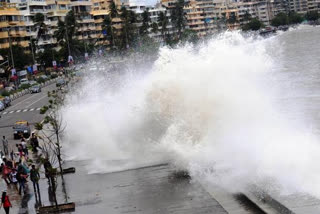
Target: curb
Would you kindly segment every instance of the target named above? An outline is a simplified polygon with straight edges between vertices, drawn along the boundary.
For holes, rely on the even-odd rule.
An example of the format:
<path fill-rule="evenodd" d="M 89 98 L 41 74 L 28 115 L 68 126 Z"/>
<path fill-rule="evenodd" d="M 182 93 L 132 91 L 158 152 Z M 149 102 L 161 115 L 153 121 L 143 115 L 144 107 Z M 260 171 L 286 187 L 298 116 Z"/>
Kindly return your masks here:
<path fill-rule="evenodd" d="M 10 96 L 11 101 L 15 101 L 14 100 L 23 96 L 30 93 L 29 89 L 25 89 L 21 91 L 10 95 L 9 98 Z M 57 78 L 53 79 L 51 79 L 45 82 L 46 83 L 41 83 L 40 86 L 43 87 L 50 85 L 55 81 L 56 81 Z"/>

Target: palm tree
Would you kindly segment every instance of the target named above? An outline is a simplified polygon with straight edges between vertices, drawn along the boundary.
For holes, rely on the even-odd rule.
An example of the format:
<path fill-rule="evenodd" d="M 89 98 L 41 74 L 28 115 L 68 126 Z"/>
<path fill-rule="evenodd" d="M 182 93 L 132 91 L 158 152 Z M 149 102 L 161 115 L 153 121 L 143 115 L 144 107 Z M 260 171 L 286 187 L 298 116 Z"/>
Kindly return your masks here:
<path fill-rule="evenodd" d="M 154 21 L 151 25 L 151 32 L 155 34 L 158 32 L 158 24 L 155 22 Z"/>
<path fill-rule="evenodd" d="M 58 22 L 57 30 L 54 32 L 54 36 L 57 40 L 59 44 L 60 43 L 64 41 L 65 40 L 66 30 L 65 22 L 64 22 L 59 19 Z"/>
<path fill-rule="evenodd" d="M 122 7 L 120 11 L 120 15 L 122 22 L 122 33 L 123 47 L 128 48 L 130 43 L 135 39 L 135 27 L 134 23 L 136 22 L 136 15 L 133 11 L 129 11 L 124 7 Z"/>
<path fill-rule="evenodd" d="M 167 32 L 168 19 L 166 15 L 166 11 L 164 12 L 161 11 L 159 14 L 158 18 L 158 22 L 160 27 L 161 34 L 163 38 L 163 41 L 165 41 L 165 39 Z"/>
<path fill-rule="evenodd" d="M 151 20 L 150 17 L 148 9 L 146 10 L 144 10 L 144 11 L 141 16 L 142 16 L 142 26 L 140 28 L 140 34 L 143 35 L 149 34 L 148 33 L 148 31 L 150 26 L 149 24 Z"/>
<path fill-rule="evenodd" d="M 116 5 L 114 1 L 113 0 L 109 6 L 110 14 L 111 18 L 119 17 L 117 16 L 119 15 L 118 12 Z"/>
<path fill-rule="evenodd" d="M 46 24 L 44 22 L 45 18 L 43 14 L 41 13 L 37 13 L 33 18 L 33 20 L 37 29 L 36 43 L 37 43 L 38 45 L 39 41 L 43 35 L 45 35 L 47 28 Z"/>
<path fill-rule="evenodd" d="M 108 40 L 109 43 L 111 47 L 114 45 L 114 38 L 113 33 L 114 29 L 113 28 L 111 19 L 109 15 L 105 16 L 103 23 L 103 30 L 106 31 L 105 39 Z"/>
<path fill-rule="evenodd" d="M 186 4 L 184 0 L 178 0 L 175 5 L 171 12 L 171 21 L 173 25 L 173 26 L 178 32 L 178 36 L 180 40 L 182 32 L 184 30 L 186 22 L 186 16 L 185 18 L 184 8 L 185 4 Z"/>

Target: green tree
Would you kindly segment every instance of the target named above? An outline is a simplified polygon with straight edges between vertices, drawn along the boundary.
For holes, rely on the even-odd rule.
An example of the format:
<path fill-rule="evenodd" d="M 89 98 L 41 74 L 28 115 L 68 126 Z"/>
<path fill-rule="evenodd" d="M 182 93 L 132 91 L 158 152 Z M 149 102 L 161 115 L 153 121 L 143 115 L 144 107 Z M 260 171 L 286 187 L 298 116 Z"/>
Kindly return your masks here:
<path fill-rule="evenodd" d="M 252 30 L 252 31 L 256 31 L 263 27 L 263 23 L 259 20 L 256 18 L 252 18 L 254 19 L 250 20 L 250 22 L 244 25 L 242 29 L 245 31 Z"/>
<path fill-rule="evenodd" d="M 37 42 L 39 42 L 39 40 L 45 33 L 47 29 L 47 27 L 45 23 L 44 24 L 45 18 L 45 16 L 41 13 L 36 13 L 34 17 L 33 18 L 34 23 L 38 30 L 37 33 Z"/>
<path fill-rule="evenodd" d="M 184 30 L 186 22 L 186 19 L 184 11 L 185 1 L 183 0 L 178 0 L 174 6 L 174 7 L 171 11 L 171 21 L 173 26 L 176 31 L 177 29 L 178 35 L 179 40 L 181 37 L 182 31 Z"/>
<path fill-rule="evenodd" d="M 114 1 L 113 0 L 109 6 L 110 16 L 111 18 L 115 18 L 118 17 L 119 13 L 118 15 L 118 11 L 116 5 Z"/>
<path fill-rule="evenodd" d="M 251 14 L 247 11 L 246 11 L 243 17 L 243 21 L 247 22 L 251 20 L 252 18 Z"/>
<path fill-rule="evenodd" d="M 309 21 L 315 21 L 319 19 L 320 17 L 319 13 L 317 12 L 319 11 L 310 11 L 305 14 L 305 18 Z"/>
<path fill-rule="evenodd" d="M 27 66 L 31 64 L 32 60 L 32 56 L 30 53 L 26 52 L 24 48 L 22 46 L 16 45 L 12 45 L 12 50 L 14 61 L 15 67 L 18 71 L 18 69 L 23 69 Z M 8 59 L 11 66 L 11 53 L 9 49 L 8 48 L 6 49 L 0 49 L 0 55 Z"/>
<path fill-rule="evenodd" d="M 58 56 L 58 54 L 56 50 L 52 48 L 46 47 L 45 47 L 43 51 L 39 51 L 37 55 L 37 62 L 46 67 L 52 67 L 52 61 L 54 60 L 54 56 Z"/>
<path fill-rule="evenodd" d="M 114 30 L 113 28 L 111 19 L 109 15 L 108 15 L 106 16 L 105 17 L 103 23 L 103 30 L 106 31 L 106 35 L 104 36 L 105 38 L 109 43 L 111 47 L 114 45 L 114 36 L 113 34 Z"/>
<path fill-rule="evenodd" d="M 238 22 L 237 18 L 235 13 L 231 13 L 228 19 L 227 18 L 227 23 L 232 24 L 236 24 L 234 23 Z"/>
<path fill-rule="evenodd" d="M 143 10 L 145 11 L 141 14 L 142 20 L 142 26 L 140 28 L 140 35 L 147 35 L 148 33 L 148 31 L 150 27 L 149 23 L 151 22 L 150 16 L 149 14 L 149 10 L 147 9 L 148 10 Z"/>
<path fill-rule="evenodd" d="M 160 27 L 160 31 L 163 39 L 165 42 L 166 38 L 167 32 L 168 31 L 167 27 L 169 20 L 168 22 L 168 18 L 166 14 L 166 11 L 164 12 L 161 11 L 159 14 L 158 19 L 158 26 Z"/>
<path fill-rule="evenodd" d="M 283 13 L 280 13 L 276 15 L 271 21 L 271 25 L 277 27 L 283 25 L 287 25 L 289 24 L 289 20 L 287 14 Z"/>
<path fill-rule="evenodd" d="M 154 21 L 151 25 L 151 32 L 155 34 L 157 33 L 159 29 L 158 28 L 158 24 L 155 22 Z"/>
<path fill-rule="evenodd" d="M 289 12 L 288 16 L 289 24 L 298 24 L 302 22 L 303 21 L 303 17 L 299 14 L 295 12 Z"/>
<path fill-rule="evenodd" d="M 190 29 L 187 29 L 182 33 L 181 40 L 183 42 L 197 43 L 199 40 L 199 38 L 196 32 Z"/>
<path fill-rule="evenodd" d="M 134 23 L 136 20 L 136 16 L 134 12 L 130 11 L 129 11 L 124 7 L 122 7 L 120 11 L 120 17 L 122 21 L 121 43 L 120 46 L 122 48 L 129 48 L 129 47 L 135 39 L 135 27 Z"/>

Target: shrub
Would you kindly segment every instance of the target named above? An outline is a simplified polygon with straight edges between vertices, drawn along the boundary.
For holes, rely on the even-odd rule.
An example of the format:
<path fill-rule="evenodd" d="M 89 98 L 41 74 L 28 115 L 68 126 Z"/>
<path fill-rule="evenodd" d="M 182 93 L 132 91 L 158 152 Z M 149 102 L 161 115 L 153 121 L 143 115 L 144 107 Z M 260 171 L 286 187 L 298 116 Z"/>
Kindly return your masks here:
<path fill-rule="evenodd" d="M 55 73 L 53 74 L 51 74 L 50 77 L 52 79 L 57 78 L 59 76 Z"/>
<path fill-rule="evenodd" d="M 38 83 L 40 84 L 45 82 L 45 80 L 41 77 L 40 76 L 37 80 Z"/>
<path fill-rule="evenodd" d="M 20 90 L 21 88 L 22 90 L 30 88 L 30 84 L 23 84 L 20 86 Z"/>
<path fill-rule="evenodd" d="M 8 96 L 10 96 L 11 93 L 7 91 L 3 91 L 1 94 L 3 97 Z"/>

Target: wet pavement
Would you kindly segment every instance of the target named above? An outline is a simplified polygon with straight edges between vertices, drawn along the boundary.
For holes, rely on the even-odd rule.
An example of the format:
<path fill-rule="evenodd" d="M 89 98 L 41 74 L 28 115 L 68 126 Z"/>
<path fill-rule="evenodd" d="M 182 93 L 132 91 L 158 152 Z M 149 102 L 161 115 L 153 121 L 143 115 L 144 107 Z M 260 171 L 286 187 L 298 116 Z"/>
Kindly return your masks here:
<path fill-rule="evenodd" d="M 72 166 L 76 166 L 77 171 L 76 174 L 70 174 L 65 177 L 68 196 L 72 201 L 76 203 L 76 213 L 82 214 L 87 213 L 106 213 L 110 214 L 131 213 L 149 214 L 156 213 L 169 213 L 180 214 L 191 213 L 195 214 L 212 213 L 219 214 L 227 213 L 216 200 L 211 197 L 202 187 L 199 183 L 193 181 L 186 178 L 178 178 L 174 176 L 175 170 L 171 165 L 160 165 L 131 170 L 121 172 L 104 174 L 94 174 L 88 175 L 83 166 L 85 162 L 68 162 L 67 165 Z M 63 195 L 59 197 L 62 199 Z"/>
<path fill-rule="evenodd" d="M 223 214 L 227 213 L 216 200 L 211 197 L 203 188 L 200 184 L 187 178 L 177 178 L 173 167 L 169 165 L 160 165 L 114 173 L 102 174 L 94 174 L 88 175 L 82 166 L 83 162 L 69 162 L 65 165 L 76 166 L 77 170 L 76 174 L 65 174 L 65 193 L 60 179 L 58 179 L 58 183 L 57 195 L 59 203 L 72 202 L 76 202 L 76 209 L 74 213 L 80 214 L 95 213 L 106 213 L 110 214 L 133 213 L 146 214 L 159 213 L 186 214 L 184 213 L 201 214 L 208 213 Z M 13 204 L 12 213 L 27 214 L 36 213 L 35 209 L 36 199 L 33 190 L 32 183 L 28 182 L 29 189 L 27 194 L 20 196 L 14 187 L 10 184 L 7 190 Z M 48 191 L 48 186 L 47 182 L 42 173 L 42 179 L 40 180 L 41 198 L 42 205 L 52 205 L 52 199 Z M 2 182 L 0 188 L 6 188 L 6 184 Z"/>

